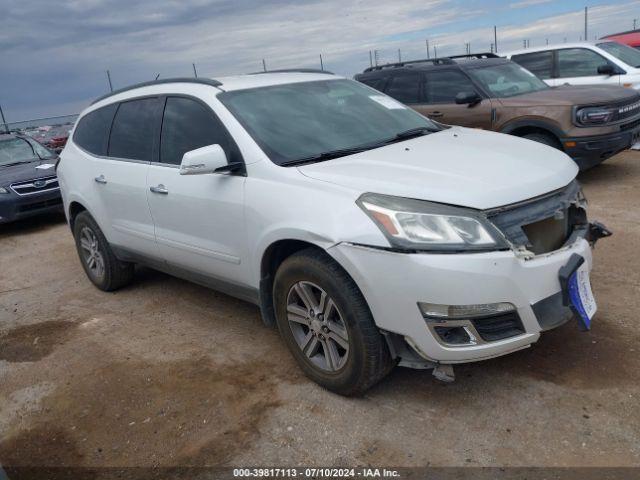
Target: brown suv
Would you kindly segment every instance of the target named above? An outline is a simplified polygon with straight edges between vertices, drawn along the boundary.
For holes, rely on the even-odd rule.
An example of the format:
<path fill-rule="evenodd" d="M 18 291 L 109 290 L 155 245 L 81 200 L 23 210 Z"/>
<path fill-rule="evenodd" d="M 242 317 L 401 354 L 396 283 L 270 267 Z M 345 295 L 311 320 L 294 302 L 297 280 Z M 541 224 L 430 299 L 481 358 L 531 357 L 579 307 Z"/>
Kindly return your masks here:
<path fill-rule="evenodd" d="M 381 91 L 427 116 L 442 123 L 487 129 L 519 136 L 550 145 L 562 150 L 572 157 L 582 170 L 592 167 L 637 142 L 640 134 L 640 95 L 635 90 L 612 86 L 568 86 L 550 87 L 527 70 L 510 61 L 491 54 L 478 54 L 398 63 L 372 67 L 354 77 L 359 81 Z"/>

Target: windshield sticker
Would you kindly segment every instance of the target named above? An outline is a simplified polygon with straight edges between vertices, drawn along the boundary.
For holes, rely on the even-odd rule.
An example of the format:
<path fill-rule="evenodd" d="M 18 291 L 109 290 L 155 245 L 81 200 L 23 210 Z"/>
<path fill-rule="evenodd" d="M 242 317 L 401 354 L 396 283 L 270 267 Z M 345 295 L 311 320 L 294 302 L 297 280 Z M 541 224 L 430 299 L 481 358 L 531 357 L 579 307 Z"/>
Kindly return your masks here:
<path fill-rule="evenodd" d="M 373 95 L 368 97 L 375 101 L 388 109 L 407 109 L 404 105 L 389 97 L 380 95 Z"/>
<path fill-rule="evenodd" d="M 55 164 L 42 164 L 37 166 L 34 168 L 39 169 L 46 170 L 55 167 Z"/>

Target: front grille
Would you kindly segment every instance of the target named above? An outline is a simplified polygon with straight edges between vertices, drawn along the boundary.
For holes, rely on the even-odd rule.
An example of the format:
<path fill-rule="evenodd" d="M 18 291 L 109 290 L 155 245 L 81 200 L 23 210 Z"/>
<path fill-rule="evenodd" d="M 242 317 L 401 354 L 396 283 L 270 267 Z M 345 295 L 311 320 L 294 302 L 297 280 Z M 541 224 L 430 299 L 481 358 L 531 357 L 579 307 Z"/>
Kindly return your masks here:
<path fill-rule="evenodd" d="M 632 101 L 617 105 L 614 106 L 614 115 L 615 113 L 614 121 L 619 122 L 637 116 L 640 112 L 640 99 L 636 98 Z"/>
<path fill-rule="evenodd" d="M 526 333 L 518 313 L 514 311 L 503 314 L 485 318 L 472 320 L 474 326 L 477 332 L 485 342 L 497 341 Z"/>
<path fill-rule="evenodd" d="M 620 128 L 621 131 L 626 131 L 634 129 L 639 126 L 640 126 L 640 119 L 637 119 L 637 120 L 621 125 Z"/>
<path fill-rule="evenodd" d="M 21 213 L 32 212 L 38 210 L 57 206 L 62 204 L 62 198 L 55 198 L 47 201 L 37 202 L 25 205 L 21 205 L 18 209 L 18 212 Z"/>
<path fill-rule="evenodd" d="M 575 181 L 564 188 L 543 196 L 524 202 L 490 210 L 485 212 L 489 221 L 495 225 L 514 246 L 523 247 L 535 254 L 547 253 L 558 249 L 566 242 L 576 225 L 586 223 L 586 213 L 578 204 L 581 197 L 579 184 Z"/>
<path fill-rule="evenodd" d="M 10 185 L 11 189 L 17 194 L 23 196 L 41 193 L 55 190 L 59 190 L 59 184 L 56 176 L 52 176 L 50 177 L 41 178 L 20 182 L 14 183 Z"/>

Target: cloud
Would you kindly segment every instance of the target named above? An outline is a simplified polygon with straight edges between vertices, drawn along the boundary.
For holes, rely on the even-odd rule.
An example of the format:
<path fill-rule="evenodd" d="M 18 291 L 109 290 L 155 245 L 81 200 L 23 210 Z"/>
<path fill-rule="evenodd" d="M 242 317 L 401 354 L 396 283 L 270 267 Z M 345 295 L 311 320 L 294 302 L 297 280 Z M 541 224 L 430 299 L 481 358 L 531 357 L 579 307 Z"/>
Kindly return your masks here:
<path fill-rule="evenodd" d="M 530 38 L 532 46 L 548 37 L 558 43 L 566 36 L 576 41 L 583 27 L 581 12 L 552 15 L 542 19 L 506 24 L 499 22 L 500 9 L 486 2 L 454 0 L 404 0 L 400 3 L 383 0 L 139 0 L 30 0 L 26 2 L 0 0 L 3 17 L 0 32 L 0 101 L 9 119 L 17 120 L 35 116 L 72 113 L 69 109 L 78 109 L 108 89 L 105 70 L 110 69 L 115 87 L 152 79 L 159 73 L 162 77 L 192 75 L 192 62 L 197 64 L 199 75 L 218 76 L 261 70 L 263 57 L 269 68 L 318 67 L 321 53 L 326 68 L 349 77 L 369 65 L 369 50 L 378 50 L 382 61 L 394 61 L 400 48 L 404 59 L 425 57 L 424 39 L 428 37 L 441 55 L 463 53 L 465 42 L 470 42 L 474 51 L 487 51 L 493 39 L 492 24 L 497 22 L 501 50 L 520 47 L 523 38 Z M 640 0 L 627 3 L 590 8 L 590 32 L 602 35 L 624 29 L 628 20 L 638 13 Z M 468 26 L 489 24 L 481 29 Z"/>
<path fill-rule="evenodd" d="M 518 2 L 509 4 L 511 5 L 508 6 L 513 9 L 523 8 L 526 7 L 538 5 L 548 3 L 549 3 L 553 0 L 523 0 Z"/>

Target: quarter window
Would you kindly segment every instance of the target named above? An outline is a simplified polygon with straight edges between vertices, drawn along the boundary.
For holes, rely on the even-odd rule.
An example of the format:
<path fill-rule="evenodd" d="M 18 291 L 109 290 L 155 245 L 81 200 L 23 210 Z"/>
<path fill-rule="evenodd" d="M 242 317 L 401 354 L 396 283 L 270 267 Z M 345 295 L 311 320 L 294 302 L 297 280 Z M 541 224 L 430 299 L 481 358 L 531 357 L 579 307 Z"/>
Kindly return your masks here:
<path fill-rule="evenodd" d="M 121 103 L 118 109 L 113 122 L 109 143 L 108 156 L 113 157 L 145 161 L 152 161 L 154 134 L 158 108 L 158 98 L 146 98 Z"/>
<path fill-rule="evenodd" d="M 208 145 L 219 144 L 225 151 L 230 161 L 237 161 L 234 157 L 235 150 L 223 125 L 210 109 L 192 99 L 177 97 L 168 97 L 165 107 L 161 135 L 160 162 L 175 165 L 181 164 L 182 158 L 185 153 Z"/>
<path fill-rule="evenodd" d="M 103 156 L 107 154 L 107 147 L 109 136 L 109 132 L 117 106 L 117 104 L 113 104 L 93 111 L 87 114 L 80 119 L 74 133 L 73 141 L 79 146 L 90 153 Z"/>
<path fill-rule="evenodd" d="M 525 54 L 515 55 L 510 59 L 517 63 L 542 79 L 548 79 L 552 78 L 553 62 L 553 51 L 544 51 L 542 52 L 537 52 Z"/>
<path fill-rule="evenodd" d="M 572 49 L 563 49 L 558 51 L 559 77 L 564 78 L 590 76 L 596 76 L 600 75 L 597 70 L 599 66 L 609 64 L 606 59 L 594 51 L 582 48 L 576 48 Z"/>
<path fill-rule="evenodd" d="M 421 86 L 421 78 L 419 74 L 403 74 L 392 77 L 390 83 L 385 92 L 390 96 L 403 103 L 408 104 L 415 104 L 421 102 L 420 88 Z"/>
<path fill-rule="evenodd" d="M 465 92 L 476 92 L 477 90 L 469 79 L 459 71 L 449 70 L 447 71 L 435 71 L 427 73 L 426 87 L 425 95 L 428 103 L 455 103 L 455 98 L 458 93 Z"/>

